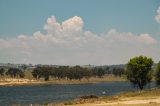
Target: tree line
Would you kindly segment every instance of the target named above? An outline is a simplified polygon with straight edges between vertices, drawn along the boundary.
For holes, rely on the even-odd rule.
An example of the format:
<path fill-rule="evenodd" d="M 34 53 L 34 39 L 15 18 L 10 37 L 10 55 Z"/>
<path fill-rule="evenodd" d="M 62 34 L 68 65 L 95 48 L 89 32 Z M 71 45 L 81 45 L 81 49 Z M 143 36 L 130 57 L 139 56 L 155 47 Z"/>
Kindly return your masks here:
<path fill-rule="evenodd" d="M 115 68 L 111 69 L 108 67 L 100 67 L 86 68 L 82 67 L 77 65 L 77 66 L 72 67 L 66 66 L 53 67 L 49 66 L 38 66 L 35 68 L 34 68 L 32 72 L 31 71 L 33 77 L 36 79 L 44 78 L 45 81 L 49 80 L 50 77 L 57 79 L 66 79 L 73 80 L 71 79 L 81 80 L 82 78 L 86 78 L 88 81 L 90 77 L 94 77 L 101 78 L 105 75 L 108 74 L 112 74 L 116 77 L 121 77 L 122 74 L 124 74 L 124 68 Z M 24 68 L 9 68 L 8 70 L 4 68 L 0 68 L 0 76 L 5 76 L 3 75 L 9 76 L 13 78 L 24 78 L 25 76 L 24 71 L 26 68 L 26 66 L 24 70 Z"/>
<path fill-rule="evenodd" d="M 0 76 L 5 76 L 3 75 L 10 76 L 12 78 L 24 78 L 25 75 L 23 70 L 22 70 L 18 68 L 10 68 L 6 71 L 4 68 L 0 68 Z"/>
<path fill-rule="evenodd" d="M 51 67 L 47 66 L 37 66 L 32 72 L 32 76 L 36 79 L 44 78 L 45 81 L 48 81 L 51 77 L 57 79 L 62 79 L 71 80 L 75 79 L 76 80 L 80 80 L 83 78 L 87 79 L 88 80 L 92 77 L 96 77 L 101 78 L 106 74 L 112 74 L 116 77 L 120 77 L 123 75 L 125 75 L 128 80 L 136 87 L 142 90 L 144 87 L 145 86 L 152 81 L 152 80 L 154 76 L 157 85 L 160 86 L 160 61 L 159 61 L 155 70 L 154 71 L 152 67 L 154 62 L 153 62 L 152 58 L 151 58 L 144 56 L 140 56 L 132 58 L 131 58 L 126 65 L 125 69 L 123 68 L 114 68 L 110 69 L 109 67 L 103 68 L 105 67 L 97 67 L 87 68 L 79 66 L 75 66 L 71 67 L 67 66 Z M 5 69 L 1 68 L 0 69 L 0 76 L 4 76 L 5 75 L 9 76 L 13 78 L 17 77 L 22 78 L 25 76 L 24 71 L 20 69 L 16 68 L 10 68 L 6 71 Z"/>
<path fill-rule="evenodd" d="M 105 70 L 104 70 L 101 68 L 86 68 L 78 66 L 71 67 L 67 66 L 51 67 L 44 67 L 44 66 L 42 67 L 38 66 L 40 67 L 36 67 L 33 71 L 32 73 L 33 77 L 37 79 L 44 78 L 45 81 L 49 80 L 50 77 L 57 79 L 62 79 L 73 80 L 73 79 L 77 80 L 81 80 L 83 78 L 87 78 L 85 79 L 89 80 L 89 78 L 93 77 L 97 77 L 101 78 L 102 77 L 105 75 Z"/>

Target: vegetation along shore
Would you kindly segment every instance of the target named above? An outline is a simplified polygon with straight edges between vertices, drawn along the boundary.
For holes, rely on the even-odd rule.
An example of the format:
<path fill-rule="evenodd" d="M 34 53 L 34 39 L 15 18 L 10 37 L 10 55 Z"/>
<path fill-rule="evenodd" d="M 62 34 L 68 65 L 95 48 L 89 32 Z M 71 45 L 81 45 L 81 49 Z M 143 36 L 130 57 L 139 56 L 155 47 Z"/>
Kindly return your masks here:
<path fill-rule="evenodd" d="M 49 103 L 44 105 L 49 106 L 160 106 L 160 89 L 152 89 L 150 90 L 142 90 L 141 92 L 137 91 L 128 92 L 126 93 L 122 93 L 117 95 L 111 96 L 104 96 L 98 97 L 94 95 L 83 96 L 70 101 L 68 101 L 61 103 Z"/>

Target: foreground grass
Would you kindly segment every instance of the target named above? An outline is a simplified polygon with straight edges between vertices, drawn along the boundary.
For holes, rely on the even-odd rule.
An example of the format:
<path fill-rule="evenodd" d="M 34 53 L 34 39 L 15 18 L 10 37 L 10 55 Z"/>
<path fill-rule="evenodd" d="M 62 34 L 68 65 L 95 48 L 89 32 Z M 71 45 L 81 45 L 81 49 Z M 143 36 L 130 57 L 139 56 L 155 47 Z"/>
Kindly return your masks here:
<path fill-rule="evenodd" d="M 72 101 L 67 101 L 63 103 L 55 104 L 46 104 L 46 106 L 64 106 L 68 105 L 75 106 L 160 106 L 160 89 L 154 89 L 150 90 L 138 91 L 133 92 L 129 92 L 120 94 L 113 96 L 106 96 L 98 97 L 98 98 L 95 96 L 87 96 L 87 99 L 86 96 L 79 98 L 76 99 Z"/>

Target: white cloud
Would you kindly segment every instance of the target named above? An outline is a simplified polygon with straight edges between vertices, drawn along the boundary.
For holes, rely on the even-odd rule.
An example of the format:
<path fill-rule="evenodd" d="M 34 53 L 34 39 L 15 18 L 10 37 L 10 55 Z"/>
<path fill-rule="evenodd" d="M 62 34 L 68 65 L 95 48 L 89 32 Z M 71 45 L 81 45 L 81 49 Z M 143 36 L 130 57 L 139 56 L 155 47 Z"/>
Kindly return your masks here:
<path fill-rule="evenodd" d="M 44 27 L 44 28 L 48 33 L 48 34 L 53 36 L 57 38 L 64 38 L 70 36 L 76 36 L 74 35 L 79 36 L 77 35 L 81 34 L 81 32 L 83 28 L 83 22 L 81 18 L 77 16 L 75 16 L 63 22 L 61 23 L 63 24 L 61 24 L 57 22 L 55 17 L 53 15 L 50 19 L 49 17 L 46 24 Z"/>
<path fill-rule="evenodd" d="M 33 35 L 33 39 L 39 40 L 42 41 L 47 41 L 48 37 L 44 35 L 39 31 L 37 33 L 36 31 Z"/>
<path fill-rule="evenodd" d="M 69 19 L 61 23 L 57 23 L 55 16 L 48 18 L 47 22 L 44 27 L 44 30 L 46 30 L 46 34 L 42 33 L 39 31 L 35 32 L 34 34 L 30 36 L 24 35 L 20 35 L 15 38 L 4 39 L 0 39 L 0 62 L 28 63 L 32 63 L 37 64 L 37 63 L 48 64 L 61 64 L 66 65 L 87 64 L 96 64 L 100 65 L 107 64 L 116 64 L 125 63 L 132 57 L 138 55 L 146 55 L 152 57 L 157 62 L 160 57 L 160 43 L 153 38 L 148 34 L 144 34 L 136 35 L 130 32 L 119 32 L 115 29 L 112 29 L 104 33 L 98 35 L 90 31 L 83 31 L 84 22 L 80 17 L 76 16 Z"/>
<path fill-rule="evenodd" d="M 142 34 L 139 36 L 139 40 L 143 42 L 144 40 L 144 42 L 152 44 L 156 43 L 158 42 L 154 39 L 148 34 Z"/>
<path fill-rule="evenodd" d="M 77 32 L 83 31 L 82 30 L 83 26 L 83 22 L 81 18 L 77 16 L 75 16 L 72 18 L 67 20 L 62 23 L 62 29 L 65 31 L 70 32 L 74 32 L 72 31 Z"/>
<path fill-rule="evenodd" d="M 155 19 L 159 24 L 160 22 L 160 6 L 157 10 L 157 16 L 156 14 Z"/>

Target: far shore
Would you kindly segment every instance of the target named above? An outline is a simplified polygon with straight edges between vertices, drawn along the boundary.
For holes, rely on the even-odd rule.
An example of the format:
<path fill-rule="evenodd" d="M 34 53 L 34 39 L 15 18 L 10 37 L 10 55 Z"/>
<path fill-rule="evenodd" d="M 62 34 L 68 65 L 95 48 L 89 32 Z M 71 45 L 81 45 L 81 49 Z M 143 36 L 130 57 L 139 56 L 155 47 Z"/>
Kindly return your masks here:
<path fill-rule="evenodd" d="M 33 79 L 21 78 L 6 78 L 0 79 L 0 86 L 16 86 L 31 85 L 38 85 L 53 84 L 82 84 L 97 83 L 109 82 L 114 81 L 126 81 L 126 79 L 122 77 L 115 77 L 111 75 L 107 75 L 109 76 L 105 76 L 102 78 L 90 78 L 89 80 L 85 79 L 79 80 L 75 80 L 59 79 L 51 79 L 48 81 L 44 81 L 43 79 L 37 80 Z"/>

